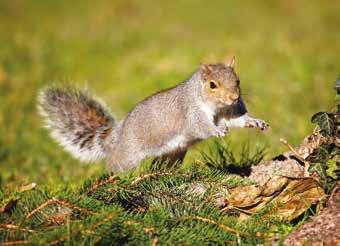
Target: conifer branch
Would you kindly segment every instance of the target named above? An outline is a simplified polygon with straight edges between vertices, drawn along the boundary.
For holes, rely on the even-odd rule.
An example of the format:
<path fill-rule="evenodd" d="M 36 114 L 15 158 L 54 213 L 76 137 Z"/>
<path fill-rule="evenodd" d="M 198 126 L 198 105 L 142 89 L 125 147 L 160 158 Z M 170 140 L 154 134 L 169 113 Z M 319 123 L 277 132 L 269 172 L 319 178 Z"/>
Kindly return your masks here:
<path fill-rule="evenodd" d="M 103 180 L 99 182 L 97 182 L 90 187 L 86 192 L 87 196 L 88 195 L 92 193 L 100 187 L 104 185 L 105 185 L 116 182 L 120 178 L 116 175 L 112 175 L 114 176 L 111 176 L 107 179 Z"/>
<path fill-rule="evenodd" d="M 0 246 L 4 246 L 17 245 L 24 244 L 28 244 L 29 242 L 25 240 L 19 240 L 15 241 L 11 241 L 0 243 Z"/>
<path fill-rule="evenodd" d="M 221 224 L 209 218 L 206 218 L 198 216 L 187 216 L 185 217 L 179 218 L 182 220 L 196 220 L 208 223 L 208 224 L 212 224 L 217 226 L 223 230 L 227 232 L 230 232 L 238 234 L 240 233 L 230 227 L 226 226 L 228 225 Z"/>
<path fill-rule="evenodd" d="M 92 227 L 93 230 L 95 230 L 101 225 L 112 219 L 116 216 L 118 215 L 115 214 L 110 214 L 110 215 L 106 217 L 106 218 L 102 220 L 97 223 L 95 223 Z"/>
<path fill-rule="evenodd" d="M 13 230 L 19 230 L 24 232 L 28 232 L 32 233 L 36 231 L 26 228 L 20 228 L 19 226 L 11 224 L 0 224 L 0 228 L 3 228 Z"/>
<path fill-rule="evenodd" d="M 80 207 L 74 204 L 70 204 L 69 202 L 62 200 L 57 199 L 57 198 L 54 197 L 49 200 L 45 202 L 35 209 L 29 213 L 26 217 L 26 218 L 30 218 L 31 217 L 36 213 L 46 207 L 53 204 L 57 204 L 73 209 L 89 214 L 96 214 L 96 213 L 87 209 L 83 208 Z"/>
<path fill-rule="evenodd" d="M 63 206 L 73 209 L 78 210 L 78 211 L 93 215 L 97 213 L 92 211 L 91 211 L 87 209 L 80 207 L 74 204 L 72 204 L 64 200 L 61 200 L 54 198 L 56 203 Z"/>
<path fill-rule="evenodd" d="M 54 198 L 50 199 L 42 204 L 32 211 L 26 216 L 26 220 L 27 219 L 31 217 L 36 213 L 46 207 L 50 205 L 55 203 L 56 198 L 52 197 Z"/>
<path fill-rule="evenodd" d="M 53 241 L 47 244 L 47 246 L 52 246 L 64 241 L 68 239 L 66 238 L 70 237 L 67 235 L 63 237 L 62 237 L 59 239 Z"/>
<path fill-rule="evenodd" d="M 143 175 L 140 175 L 142 176 L 136 178 L 131 184 L 131 185 L 135 185 L 140 182 L 148 178 L 156 177 L 167 176 L 171 176 L 174 174 L 170 172 L 157 172 L 155 173 L 151 173 Z"/>
<path fill-rule="evenodd" d="M 132 226 L 141 225 L 143 228 L 144 232 L 148 234 L 152 234 L 155 230 L 155 228 L 151 227 L 144 227 L 142 224 L 142 223 L 135 221 L 131 221 L 131 220 L 129 221 L 125 221 L 124 224 L 129 225 L 134 225 Z"/>

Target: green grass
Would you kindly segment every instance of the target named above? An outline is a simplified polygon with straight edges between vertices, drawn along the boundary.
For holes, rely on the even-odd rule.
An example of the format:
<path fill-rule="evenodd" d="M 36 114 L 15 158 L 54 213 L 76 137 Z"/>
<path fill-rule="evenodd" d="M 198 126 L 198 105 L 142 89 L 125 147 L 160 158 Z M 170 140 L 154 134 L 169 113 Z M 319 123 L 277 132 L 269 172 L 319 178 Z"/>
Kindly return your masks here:
<path fill-rule="evenodd" d="M 55 81 L 72 82 L 81 86 L 86 85 L 105 100 L 120 119 L 141 100 L 155 91 L 175 85 L 188 77 L 198 66 L 200 62 L 219 62 L 234 54 L 237 59 L 237 70 L 241 78 L 241 84 L 249 110 L 253 115 L 264 119 L 271 124 L 271 130 L 265 134 L 252 130 L 234 130 L 229 137 L 232 149 L 241 149 L 244 144 L 268 146 L 268 155 L 272 156 L 285 150 L 279 143 L 279 138 L 284 137 L 292 144 L 298 144 L 311 130 L 310 116 L 315 112 L 329 109 L 333 96 L 330 88 L 340 72 L 338 68 L 340 61 L 339 3 L 321 1 L 226 1 L 202 2 L 190 0 L 184 1 L 96 1 L 10 1 L 0 0 L 0 186 L 12 188 L 35 181 L 39 185 L 56 185 L 68 183 L 72 186 L 78 185 L 91 175 L 101 175 L 105 165 L 83 165 L 73 159 L 56 144 L 42 127 L 42 122 L 36 111 L 36 96 L 41 87 Z M 192 148 L 187 158 L 188 162 L 196 158 L 206 148 L 207 142 Z"/>

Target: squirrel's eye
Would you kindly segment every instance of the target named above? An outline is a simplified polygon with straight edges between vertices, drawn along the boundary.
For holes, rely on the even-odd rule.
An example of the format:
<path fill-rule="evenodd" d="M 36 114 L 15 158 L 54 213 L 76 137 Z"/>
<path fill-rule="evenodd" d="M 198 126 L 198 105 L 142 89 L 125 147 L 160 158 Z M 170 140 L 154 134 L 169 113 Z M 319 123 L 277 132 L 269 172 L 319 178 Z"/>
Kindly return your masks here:
<path fill-rule="evenodd" d="M 240 84 L 240 80 L 238 80 L 236 82 L 238 86 Z"/>
<path fill-rule="evenodd" d="M 216 89 L 217 87 L 217 86 L 214 81 L 211 81 L 210 84 L 210 88 L 212 89 Z"/>

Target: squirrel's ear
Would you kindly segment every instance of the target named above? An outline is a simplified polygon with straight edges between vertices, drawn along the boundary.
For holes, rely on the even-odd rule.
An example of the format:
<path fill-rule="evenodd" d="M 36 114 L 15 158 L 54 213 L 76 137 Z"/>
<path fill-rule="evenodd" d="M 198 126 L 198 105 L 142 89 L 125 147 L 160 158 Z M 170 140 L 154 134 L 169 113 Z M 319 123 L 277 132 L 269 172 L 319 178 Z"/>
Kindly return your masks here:
<path fill-rule="evenodd" d="M 211 72 L 211 67 L 207 64 L 201 64 L 200 66 L 200 70 L 202 74 L 210 74 Z"/>
<path fill-rule="evenodd" d="M 234 56 L 228 61 L 227 61 L 225 65 L 228 67 L 230 67 L 234 68 L 235 66 L 236 61 L 235 60 L 235 56 Z"/>

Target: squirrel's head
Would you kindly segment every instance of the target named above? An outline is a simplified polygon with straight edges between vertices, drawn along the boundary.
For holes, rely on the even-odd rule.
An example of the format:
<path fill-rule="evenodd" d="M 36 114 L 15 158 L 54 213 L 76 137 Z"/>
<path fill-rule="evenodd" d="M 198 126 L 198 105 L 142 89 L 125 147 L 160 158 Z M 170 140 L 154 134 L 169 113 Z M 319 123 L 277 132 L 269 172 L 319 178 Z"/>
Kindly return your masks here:
<path fill-rule="evenodd" d="M 201 64 L 200 68 L 200 72 L 203 83 L 204 92 L 205 98 L 219 108 L 232 105 L 232 104 L 237 102 L 240 96 L 239 79 L 234 70 L 235 58 L 233 57 L 230 61 L 224 64 Z"/>

